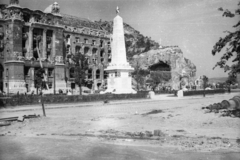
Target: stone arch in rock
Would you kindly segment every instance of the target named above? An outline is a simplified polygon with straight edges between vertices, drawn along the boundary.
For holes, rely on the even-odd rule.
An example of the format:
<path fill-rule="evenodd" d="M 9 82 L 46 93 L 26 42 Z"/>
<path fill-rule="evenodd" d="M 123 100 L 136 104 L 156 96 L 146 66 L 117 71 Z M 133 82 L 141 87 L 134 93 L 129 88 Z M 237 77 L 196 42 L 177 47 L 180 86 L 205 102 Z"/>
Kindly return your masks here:
<path fill-rule="evenodd" d="M 158 61 L 160 62 L 154 64 L 150 66 L 149 67 L 150 70 L 153 71 L 171 71 L 171 66 L 168 64 L 162 61 Z"/>

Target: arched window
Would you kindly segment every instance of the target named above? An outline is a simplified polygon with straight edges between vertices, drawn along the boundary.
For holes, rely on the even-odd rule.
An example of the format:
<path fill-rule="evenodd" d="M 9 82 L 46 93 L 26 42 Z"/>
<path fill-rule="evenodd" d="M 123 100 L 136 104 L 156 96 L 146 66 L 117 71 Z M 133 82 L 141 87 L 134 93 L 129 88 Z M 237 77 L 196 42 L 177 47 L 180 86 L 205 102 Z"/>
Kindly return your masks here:
<path fill-rule="evenodd" d="M 81 47 L 80 46 L 76 46 L 75 49 L 75 54 L 79 54 L 80 52 Z"/>
<path fill-rule="evenodd" d="M 71 36 L 69 35 L 67 35 L 66 38 L 67 45 L 71 45 L 70 40 Z"/>
<path fill-rule="evenodd" d="M 97 53 L 97 49 L 95 48 L 92 49 L 92 54 L 96 54 Z"/>
<path fill-rule="evenodd" d="M 88 54 L 89 50 L 88 46 L 87 48 L 86 46 L 84 49 L 84 54 Z"/>
<path fill-rule="evenodd" d="M 103 57 L 104 55 L 104 50 L 101 50 L 100 55 L 100 57 Z"/>
<path fill-rule="evenodd" d="M 97 69 L 96 72 L 96 79 L 100 79 L 100 69 Z"/>
<path fill-rule="evenodd" d="M 70 68 L 69 71 L 69 78 L 74 78 L 74 68 Z"/>

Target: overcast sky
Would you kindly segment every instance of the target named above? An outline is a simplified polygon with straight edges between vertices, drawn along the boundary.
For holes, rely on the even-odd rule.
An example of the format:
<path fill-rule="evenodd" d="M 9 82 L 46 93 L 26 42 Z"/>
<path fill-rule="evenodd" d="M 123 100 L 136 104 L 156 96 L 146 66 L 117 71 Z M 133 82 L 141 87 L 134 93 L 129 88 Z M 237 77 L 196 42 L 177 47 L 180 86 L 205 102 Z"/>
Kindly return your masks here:
<path fill-rule="evenodd" d="M 238 0 L 58 0 L 62 13 L 68 14 L 93 20 L 112 20 L 115 16 L 115 10 L 116 6 L 120 6 L 120 15 L 124 21 L 143 34 L 164 45 L 177 45 L 182 49 L 184 56 L 192 61 L 197 67 L 197 76 L 206 75 L 209 77 L 222 77 L 228 75 L 220 69 L 211 70 L 219 59 L 221 55 L 212 56 L 211 51 L 215 42 L 217 42 L 220 36 L 224 36 L 223 30 L 233 30 L 232 26 L 237 23 L 237 18 L 222 18 L 222 12 L 218 11 L 218 7 L 222 7 L 233 11 L 237 8 Z M 48 6 L 57 0 L 19 0 L 22 7 L 26 7 L 32 9 L 44 10 Z M 9 0 L 0 0 L 7 5 Z"/>

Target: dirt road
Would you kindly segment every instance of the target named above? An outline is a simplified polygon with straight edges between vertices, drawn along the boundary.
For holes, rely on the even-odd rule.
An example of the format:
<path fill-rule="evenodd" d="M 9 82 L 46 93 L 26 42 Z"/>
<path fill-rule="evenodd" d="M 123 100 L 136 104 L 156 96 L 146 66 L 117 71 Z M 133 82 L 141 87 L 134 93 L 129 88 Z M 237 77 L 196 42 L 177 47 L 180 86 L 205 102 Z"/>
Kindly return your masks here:
<path fill-rule="evenodd" d="M 122 151 L 126 155 L 131 155 L 134 153 L 145 159 L 159 159 L 159 156 L 171 157 L 178 160 L 178 156 L 169 156 L 174 154 L 181 155 L 186 159 L 188 158 L 187 153 L 194 155 L 198 158 L 207 159 L 206 155 L 210 156 L 210 159 L 225 159 L 224 156 L 229 156 L 228 159 L 237 159 L 240 155 L 240 119 L 231 117 L 219 117 L 219 114 L 211 113 L 205 113 L 201 108 L 212 103 L 220 102 L 224 99 L 229 99 L 238 93 L 232 94 L 216 95 L 203 98 L 170 99 L 172 98 L 161 99 L 162 97 L 156 97 L 155 101 L 145 101 L 122 103 L 108 104 L 98 103 L 94 105 L 86 107 L 82 106 L 76 107 L 52 109 L 50 106 L 46 108 L 47 117 L 26 120 L 23 122 L 15 122 L 9 126 L 0 128 L 1 152 L 8 153 L 2 146 L 2 144 L 13 144 L 14 142 L 22 144 L 24 150 L 27 150 L 25 156 L 31 156 L 29 149 L 32 141 L 35 149 L 46 153 L 45 149 L 40 149 L 37 142 L 41 142 L 46 145 L 54 148 L 55 140 L 62 143 L 56 151 L 60 153 L 63 146 L 68 152 L 66 153 L 77 152 L 75 148 L 79 139 L 82 147 L 84 147 L 81 141 L 86 142 L 86 145 L 93 144 L 99 144 L 90 146 L 91 150 L 95 147 L 97 153 L 95 159 L 105 159 L 103 158 L 96 158 L 100 151 L 102 146 L 107 146 L 109 151 L 103 155 L 109 158 Z M 39 107 L 39 110 L 0 110 L 0 117 L 13 116 L 19 116 L 31 114 L 43 114 Z M 152 136 L 153 130 L 159 130 L 160 136 Z M 51 157 L 51 151 L 45 159 L 59 159 L 55 157 Z M 125 159 L 141 159 L 136 157 L 132 156 Z M 119 159 L 124 159 L 125 156 L 118 155 Z M 78 156 L 84 156 L 87 151 Z M 91 157 L 89 151 L 86 157 Z M 74 154 L 76 159 L 78 154 Z M 74 144 L 71 147 L 70 142 Z M 42 140 L 38 141 L 39 137 Z M 73 157 L 69 159 L 74 159 L 74 155 Z"/>

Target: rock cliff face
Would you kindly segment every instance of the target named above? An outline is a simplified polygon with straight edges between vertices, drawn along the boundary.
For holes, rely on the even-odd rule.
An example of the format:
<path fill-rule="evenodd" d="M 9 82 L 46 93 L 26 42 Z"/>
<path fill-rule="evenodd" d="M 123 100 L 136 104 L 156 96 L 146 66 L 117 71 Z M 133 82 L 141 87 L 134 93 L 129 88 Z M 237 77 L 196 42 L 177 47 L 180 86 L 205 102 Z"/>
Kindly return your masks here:
<path fill-rule="evenodd" d="M 151 66 L 162 63 L 169 65 L 172 79 L 171 78 L 172 89 L 178 90 L 180 87 L 180 82 L 182 86 L 183 87 L 189 85 L 189 83 L 193 83 L 196 73 L 196 66 L 188 59 L 184 57 L 182 52 L 180 48 L 176 46 L 172 46 L 168 47 L 163 47 L 155 50 L 151 50 L 147 52 L 137 55 L 133 56 L 132 66 L 140 65 L 140 68 L 146 70 L 151 68 Z"/>
<path fill-rule="evenodd" d="M 156 49 L 159 48 L 159 44 L 153 40 L 152 41 L 150 37 L 147 37 L 143 36 L 140 32 L 136 30 L 129 25 L 125 23 L 124 24 L 124 28 L 125 40 L 127 56 L 128 59 L 132 59 L 133 56 L 140 53 L 146 52 L 152 49 Z M 112 33 L 113 29 L 113 22 L 111 21 L 103 21 L 99 20 L 101 21 L 94 21 L 97 23 L 104 29 L 110 33 Z"/>

